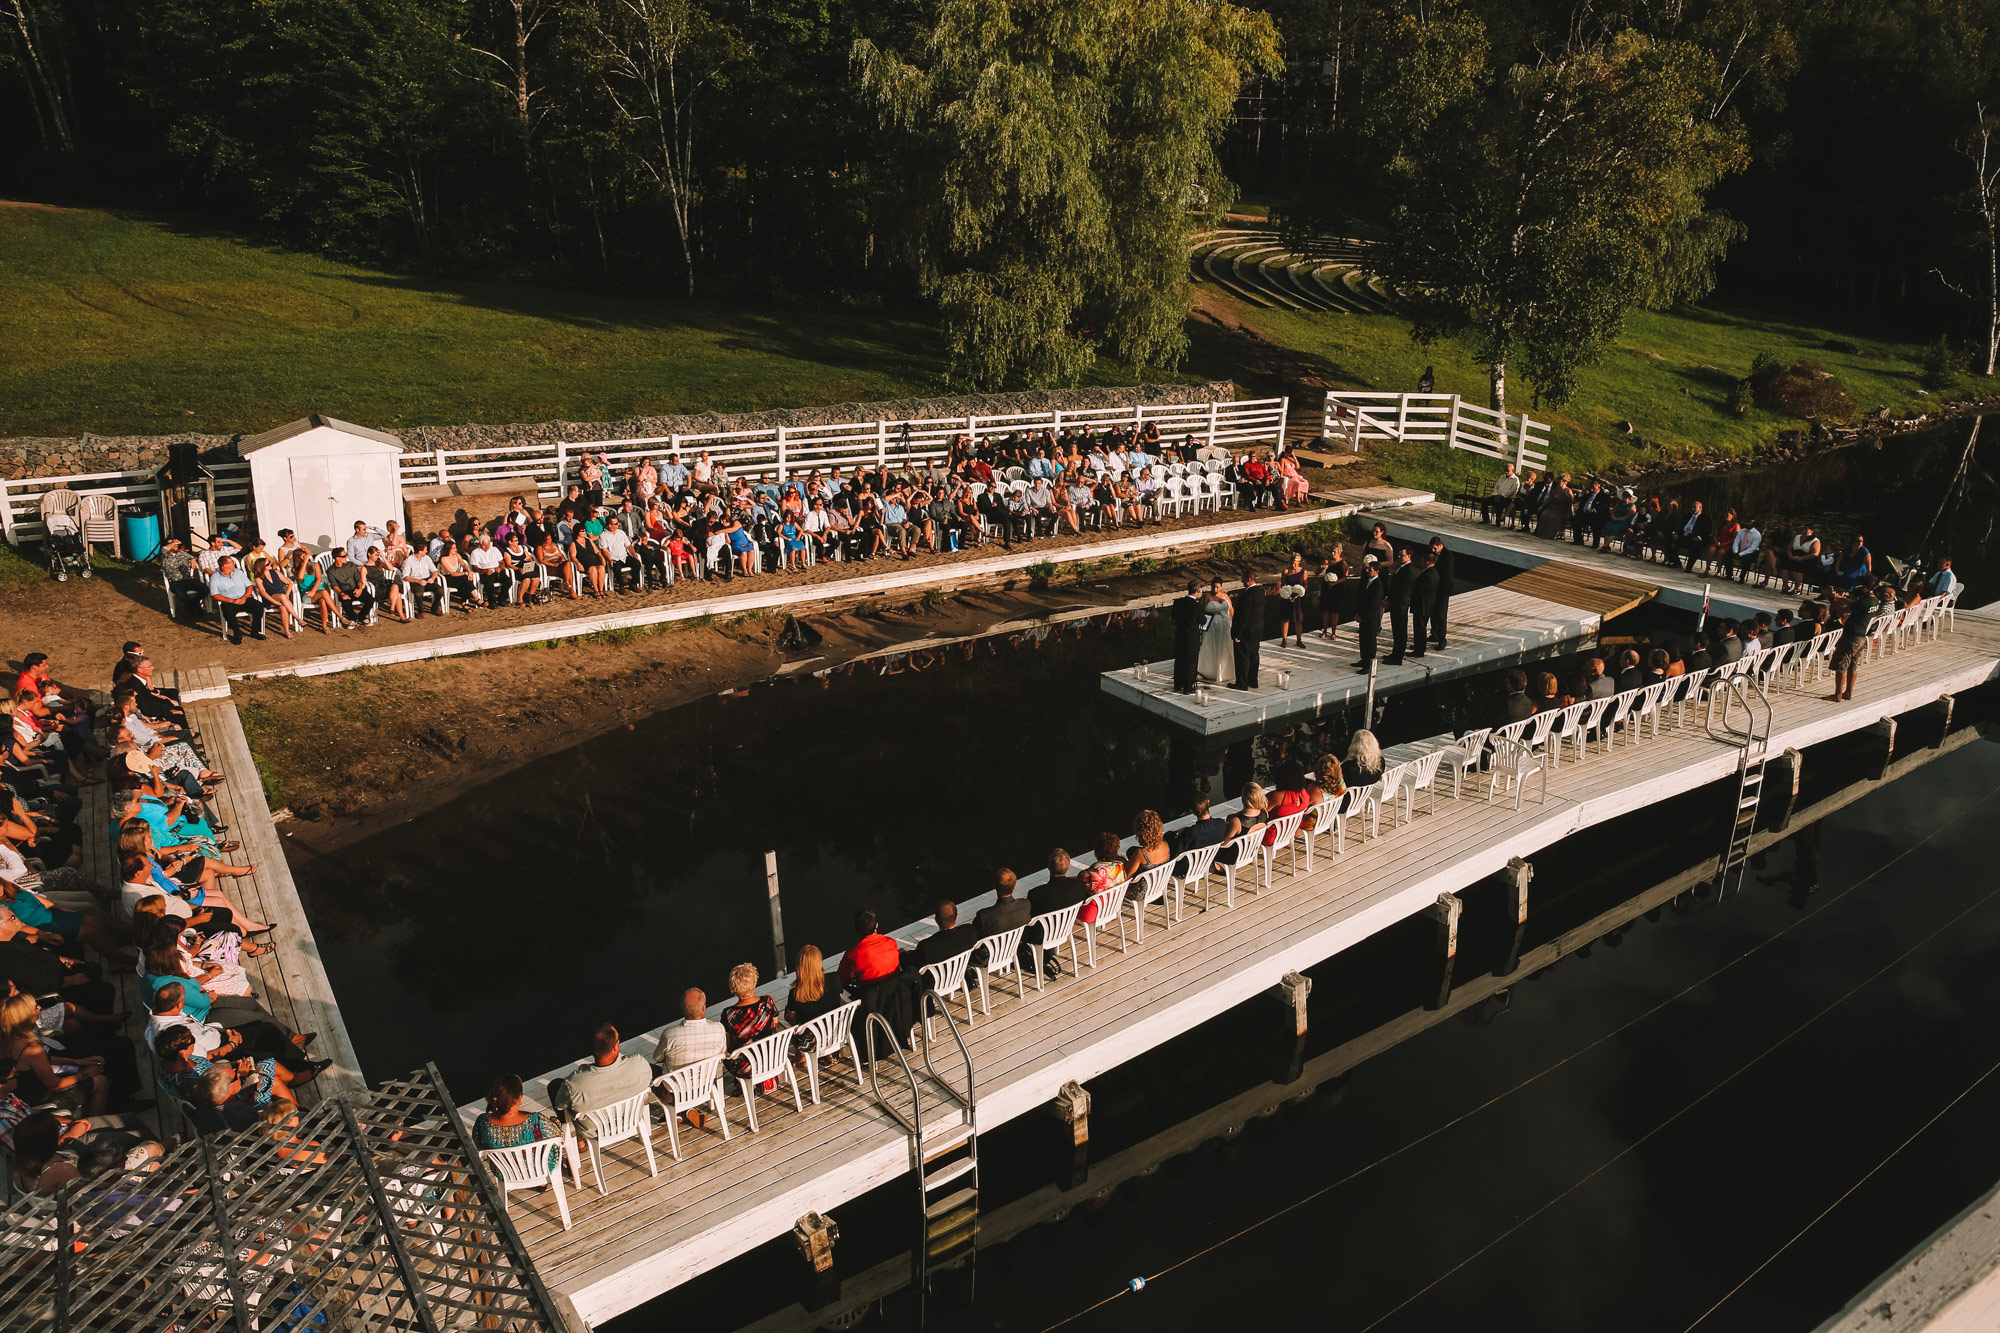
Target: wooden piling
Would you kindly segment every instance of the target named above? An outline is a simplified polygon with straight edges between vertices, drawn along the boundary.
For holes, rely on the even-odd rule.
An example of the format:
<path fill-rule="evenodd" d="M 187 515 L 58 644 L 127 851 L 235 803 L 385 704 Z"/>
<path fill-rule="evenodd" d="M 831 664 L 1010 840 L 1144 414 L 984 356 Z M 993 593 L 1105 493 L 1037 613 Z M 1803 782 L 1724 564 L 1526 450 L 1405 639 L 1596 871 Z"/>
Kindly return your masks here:
<path fill-rule="evenodd" d="M 1055 1100 L 1055 1108 L 1058 1116 L 1071 1126 L 1073 1145 L 1081 1146 L 1089 1142 L 1089 1118 L 1091 1095 L 1077 1080 L 1070 1080 L 1060 1089 Z"/>
<path fill-rule="evenodd" d="M 1941 715 L 1941 722 L 1937 738 L 1933 743 L 1932 748 L 1941 748 L 1950 731 L 1955 705 L 1954 694 L 1944 693 L 1939 697 L 1934 706 Z"/>
<path fill-rule="evenodd" d="M 792 1234 L 801 1256 L 806 1260 L 815 1274 L 829 1273 L 833 1265 L 833 1248 L 839 1237 L 839 1228 L 834 1220 L 818 1212 L 809 1212 L 795 1222 Z"/>
<path fill-rule="evenodd" d="M 1280 980 L 1278 990 L 1279 997 L 1290 1005 L 1293 1013 L 1295 1036 L 1302 1036 L 1308 1031 L 1308 1000 L 1312 987 L 1312 980 L 1298 971 L 1288 971 Z"/>
<path fill-rule="evenodd" d="M 1777 807 L 1770 826 L 1771 831 L 1783 833 L 1789 825 L 1799 796 L 1802 767 L 1802 754 L 1795 748 L 1787 747 L 1777 759 L 1776 784 L 1766 783 L 1766 792 L 1775 791 L 1777 796 Z"/>
<path fill-rule="evenodd" d="M 1437 946 L 1439 954 L 1447 960 L 1456 959 L 1459 926 L 1464 904 L 1456 895 L 1447 892 L 1439 895 L 1432 909 L 1438 923 Z M 1522 898 L 1522 910 L 1525 911 L 1525 882 L 1521 888 Z"/>

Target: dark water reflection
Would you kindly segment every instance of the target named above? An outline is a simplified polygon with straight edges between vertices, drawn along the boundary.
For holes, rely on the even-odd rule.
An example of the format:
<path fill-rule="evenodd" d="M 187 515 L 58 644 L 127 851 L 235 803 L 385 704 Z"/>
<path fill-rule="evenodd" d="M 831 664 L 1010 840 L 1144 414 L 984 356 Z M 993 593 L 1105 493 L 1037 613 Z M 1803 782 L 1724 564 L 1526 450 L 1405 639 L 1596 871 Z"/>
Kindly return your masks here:
<path fill-rule="evenodd" d="M 1972 422 L 1964 420 L 1888 439 L 1880 447 L 1864 446 L 1834 450 L 1805 461 L 1708 474 L 1666 474 L 1639 482 L 1640 491 L 1688 501 L 1700 498 L 1714 514 L 1727 506 L 1758 519 L 1768 536 L 1773 522 L 1787 531 L 1800 522 L 1814 522 L 1822 538 L 1864 530 L 1873 549 L 1907 560 L 1937 518 L 1930 550 L 1953 557 L 1956 570 L 1974 589 L 2000 589 L 2000 553 L 1991 543 L 2000 496 L 1991 475 L 2000 471 L 2000 422 L 1983 426 L 1970 485 L 1939 519 L 1939 507 L 1960 463 Z M 1974 593 L 1970 605 L 1992 600 Z"/>

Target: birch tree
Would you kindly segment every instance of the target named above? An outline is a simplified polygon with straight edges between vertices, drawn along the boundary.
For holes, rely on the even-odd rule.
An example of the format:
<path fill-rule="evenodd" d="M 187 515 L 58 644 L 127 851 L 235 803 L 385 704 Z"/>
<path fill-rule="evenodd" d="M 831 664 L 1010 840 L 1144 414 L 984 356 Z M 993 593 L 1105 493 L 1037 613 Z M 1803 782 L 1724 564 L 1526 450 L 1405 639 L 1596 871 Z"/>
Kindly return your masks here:
<path fill-rule="evenodd" d="M 1971 180 L 1965 196 L 1967 206 L 1976 219 L 1981 257 L 1979 281 L 1968 285 L 1954 282 L 1940 269 L 1933 271 L 1950 291 L 1984 308 L 1987 347 L 1984 375 L 1994 376 L 2000 357 L 2000 153 L 1995 152 L 1994 134 L 2000 122 L 1981 102 L 1974 105 L 1974 129 L 1956 145 L 1971 168 Z"/>
<path fill-rule="evenodd" d="M 46 155 L 55 160 L 68 160 L 76 151 L 68 107 L 68 79 L 59 38 L 54 31 L 60 20 L 36 0 L 0 0 L 0 28 L 6 39 L 0 46 L 8 61 L 18 68 Z"/>
<path fill-rule="evenodd" d="M 477 59 L 472 64 L 474 77 L 498 90 L 511 103 L 524 172 L 532 173 L 534 132 L 539 116 L 543 90 L 531 67 L 530 47 L 545 26 L 552 26 L 561 8 L 559 0 L 460 0 L 461 23 L 453 35 L 460 48 Z"/>

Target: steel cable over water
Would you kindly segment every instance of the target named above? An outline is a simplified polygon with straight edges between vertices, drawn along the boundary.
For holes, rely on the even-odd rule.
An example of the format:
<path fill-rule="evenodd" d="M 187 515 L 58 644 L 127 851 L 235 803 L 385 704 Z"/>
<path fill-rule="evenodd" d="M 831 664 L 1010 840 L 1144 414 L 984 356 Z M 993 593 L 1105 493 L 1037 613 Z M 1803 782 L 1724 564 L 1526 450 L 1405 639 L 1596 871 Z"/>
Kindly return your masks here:
<path fill-rule="evenodd" d="M 1869 873 L 1729 961 L 1614 1028 L 1494 1096 L 1332 1182 L 1144 1278 L 1137 1287 L 1127 1286 L 1047 1326 L 1042 1333 L 1051 1333 L 1283 1217 L 1391 1161 L 1525 1089 L 1664 1010 L 1828 910 L 1934 840 L 1939 835 L 2000 794 L 2000 786 L 1995 786 L 1955 817 L 1943 823 Z M 1752 1058 L 1663 1121 L 1363 1328 L 1366 1333 L 1440 1284 L 1660 1132 L 1940 934 L 2000 894 L 1999 886 Z"/>

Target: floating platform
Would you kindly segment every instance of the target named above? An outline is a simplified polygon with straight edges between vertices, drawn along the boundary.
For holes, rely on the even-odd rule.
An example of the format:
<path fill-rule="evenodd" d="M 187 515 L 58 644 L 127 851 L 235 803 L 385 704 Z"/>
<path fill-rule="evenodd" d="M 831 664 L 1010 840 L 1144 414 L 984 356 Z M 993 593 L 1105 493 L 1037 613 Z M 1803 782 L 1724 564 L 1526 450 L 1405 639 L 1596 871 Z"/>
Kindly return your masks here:
<path fill-rule="evenodd" d="M 1248 691 L 1229 686 L 1206 686 L 1199 696 L 1175 693 L 1171 660 L 1101 674 L 1100 689 L 1197 734 L 1212 737 L 1291 718 L 1312 717 L 1366 702 L 1370 677 L 1356 668 L 1358 640 L 1354 623 L 1346 622 L 1330 642 L 1309 632 L 1304 647 L 1267 640 L 1261 652 L 1260 689 Z M 1575 650 L 1594 642 L 1603 620 L 1599 614 L 1501 586 L 1473 590 L 1451 599 L 1446 649 L 1429 649 L 1422 658 L 1409 657 L 1399 666 L 1377 666 L 1375 691 L 1379 697 Z M 1379 650 L 1386 656 L 1392 642 L 1386 616 Z M 1267 621 L 1277 602 L 1267 597 Z"/>
<path fill-rule="evenodd" d="M 977 1076 L 979 1126 L 983 1131 L 1045 1107 L 1069 1080 L 1085 1081 L 1206 1022 L 1217 1013 L 1271 990 L 1286 972 L 1311 966 L 1479 881 L 1567 836 L 1736 774 L 1740 749 L 1711 739 L 1692 710 L 1686 725 L 1552 771 L 1543 800 L 1488 802 L 1481 792 L 1452 800 L 1448 783 L 1431 814 L 1418 802 L 1417 828 L 1385 825 L 1379 838 L 1350 841 L 1341 857 L 1322 854 L 1311 873 L 1278 874 L 1270 892 L 1240 893 L 1235 908 L 1196 913 L 1120 953 L 1115 934 L 1099 943 L 1098 964 L 1016 1000 L 1009 985 L 964 1033 Z M 913 1152 L 908 1134 L 859 1087 L 843 1063 L 827 1083 L 824 1102 L 794 1111 L 788 1094 L 760 1102 L 760 1133 L 745 1134 L 740 1101 L 731 1100 L 734 1137 L 725 1143 L 713 1129 L 682 1132 L 683 1161 L 671 1160 L 658 1134 L 659 1174 L 650 1178 L 636 1143 L 614 1146 L 604 1160 L 605 1198 L 588 1188 L 571 1191 L 574 1229 L 564 1230 L 546 1193 L 515 1195 L 511 1212 L 545 1284 L 594 1325 L 788 1232 L 807 1211 L 825 1212 L 911 1170 Z M 2000 676 L 2000 615 L 1991 609 L 1959 612 L 1954 632 L 1863 668 L 1851 703 L 1825 702 L 1819 685 L 1776 691 L 1770 753 L 1819 744 Z M 529 1096 L 543 1105 L 547 1080 L 568 1073 L 568 1065 L 532 1081 Z M 650 1054 L 660 1029 L 630 1037 L 631 1049 Z M 989 893 L 960 904 L 967 915 L 990 903 Z M 896 933 L 911 940 L 928 931 L 927 922 Z"/>

